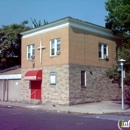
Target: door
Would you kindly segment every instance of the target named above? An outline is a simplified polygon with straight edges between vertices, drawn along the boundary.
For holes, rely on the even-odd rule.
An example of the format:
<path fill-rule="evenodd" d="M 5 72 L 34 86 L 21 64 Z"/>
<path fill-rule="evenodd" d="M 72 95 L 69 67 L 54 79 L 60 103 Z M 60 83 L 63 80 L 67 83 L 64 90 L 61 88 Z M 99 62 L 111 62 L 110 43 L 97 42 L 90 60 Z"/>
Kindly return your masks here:
<path fill-rule="evenodd" d="M 41 81 L 31 81 L 31 99 L 41 99 Z"/>
<path fill-rule="evenodd" d="M 8 80 L 8 101 L 19 102 L 21 101 L 21 87 L 20 83 L 21 85 L 21 80 L 17 79 L 13 79 L 15 80 Z"/>

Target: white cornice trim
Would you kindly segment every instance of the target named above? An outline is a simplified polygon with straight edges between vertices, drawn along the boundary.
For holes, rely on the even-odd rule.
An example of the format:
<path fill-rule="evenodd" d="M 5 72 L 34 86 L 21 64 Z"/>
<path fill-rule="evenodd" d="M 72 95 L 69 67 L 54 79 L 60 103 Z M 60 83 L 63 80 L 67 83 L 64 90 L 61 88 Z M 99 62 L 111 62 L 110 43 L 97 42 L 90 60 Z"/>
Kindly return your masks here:
<path fill-rule="evenodd" d="M 84 30 L 88 32 L 100 35 L 111 38 L 123 39 L 121 37 L 114 35 L 113 35 L 111 30 L 100 27 L 96 27 L 96 28 L 93 26 L 88 26 L 84 25 L 71 22 L 68 24 L 72 27 L 73 27 Z"/>
<path fill-rule="evenodd" d="M 122 39 L 121 37 L 114 35 L 113 34 L 111 30 L 109 29 L 107 29 L 103 27 L 93 24 L 79 20 L 68 17 L 69 18 L 65 18 L 51 23 L 37 28 L 21 33 L 22 36 L 23 34 L 22 38 L 26 38 L 34 36 L 40 34 L 51 31 L 66 27 L 68 26 L 73 27 L 87 31 L 90 33 L 94 33 L 95 34 L 104 36 L 110 38 Z"/>
<path fill-rule="evenodd" d="M 21 79 L 21 74 L 12 74 L 10 75 L 0 75 L 0 79 Z"/>
<path fill-rule="evenodd" d="M 69 26 L 69 23 L 64 23 L 66 24 L 62 24 L 57 26 L 46 28 L 45 29 L 34 32 L 33 32 L 29 34 L 23 35 L 22 39 L 23 38 L 32 37 L 33 36 L 47 32 L 59 29 L 65 27 Z"/>

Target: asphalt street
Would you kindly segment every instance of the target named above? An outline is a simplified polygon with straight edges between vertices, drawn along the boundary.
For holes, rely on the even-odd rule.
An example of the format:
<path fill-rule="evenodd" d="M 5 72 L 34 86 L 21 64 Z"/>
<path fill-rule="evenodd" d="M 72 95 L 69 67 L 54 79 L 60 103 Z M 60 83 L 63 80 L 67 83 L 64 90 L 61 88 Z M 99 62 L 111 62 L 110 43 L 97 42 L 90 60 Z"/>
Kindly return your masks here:
<path fill-rule="evenodd" d="M 16 107 L 4 106 L 0 106 L 0 130 L 119 130 L 117 126 L 118 122 L 118 120 L 124 118 L 122 119 L 129 120 L 130 118 L 130 114 L 122 114 L 124 115 L 117 114 L 111 115 L 113 114 L 99 115 L 88 115 L 70 114 L 60 113 L 43 111 L 28 109 Z"/>

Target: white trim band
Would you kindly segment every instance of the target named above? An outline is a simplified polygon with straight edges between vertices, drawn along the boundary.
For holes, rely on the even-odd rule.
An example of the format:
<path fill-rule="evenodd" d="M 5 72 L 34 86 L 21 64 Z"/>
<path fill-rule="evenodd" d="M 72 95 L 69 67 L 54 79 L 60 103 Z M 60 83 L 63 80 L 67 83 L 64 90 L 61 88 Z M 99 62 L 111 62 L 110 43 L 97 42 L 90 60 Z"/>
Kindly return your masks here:
<path fill-rule="evenodd" d="M 36 80 L 36 76 L 25 76 L 24 79 L 27 80 L 32 80 L 30 79 L 35 80 Z"/>
<path fill-rule="evenodd" d="M 0 75 L 0 79 L 21 79 L 21 74 L 12 74 L 10 75 Z"/>
<path fill-rule="evenodd" d="M 22 38 L 26 38 L 34 36 L 40 34 L 51 31 L 62 28 L 70 26 L 71 27 L 73 27 L 84 30 L 88 32 L 104 36 L 110 38 L 114 38 L 121 39 L 123 38 L 115 35 L 114 36 L 111 30 L 104 27 L 103 27 L 93 24 L 79 20 L 78 20 L 71 18 L 64 18 L 66 19 L 59 20 L 52 23 L 50 23 L 46 25 L 36 28 L 32 29 L 33 30 L 29 30 L 25 32 L 23 32 L 21 33 L 22 37 Z"/>
<path fill-rule="evenodd" d="M 30 34 L 25 35 L 24 34 L 22 38 L 26 38 L 40 34 L 51 31 L 65 27 L 69 26 L 69 23 L 64 23 L 66 24 L 63 24 L 56 26 L 48 28 L 38 31 L 30 33 Z"/>

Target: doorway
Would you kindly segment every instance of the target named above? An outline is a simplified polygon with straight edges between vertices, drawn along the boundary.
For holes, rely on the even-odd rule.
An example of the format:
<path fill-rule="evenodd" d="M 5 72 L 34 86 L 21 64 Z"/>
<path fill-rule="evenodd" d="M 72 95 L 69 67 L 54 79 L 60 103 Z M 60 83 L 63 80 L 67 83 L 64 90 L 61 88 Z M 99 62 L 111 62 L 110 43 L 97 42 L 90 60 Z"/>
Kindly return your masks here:
<path fill-rule="evenodd" d="M 30 81 L 31 83 L 31 94 L 30 92 L 31 99 L 41 99 L 41 81 Z"/>

